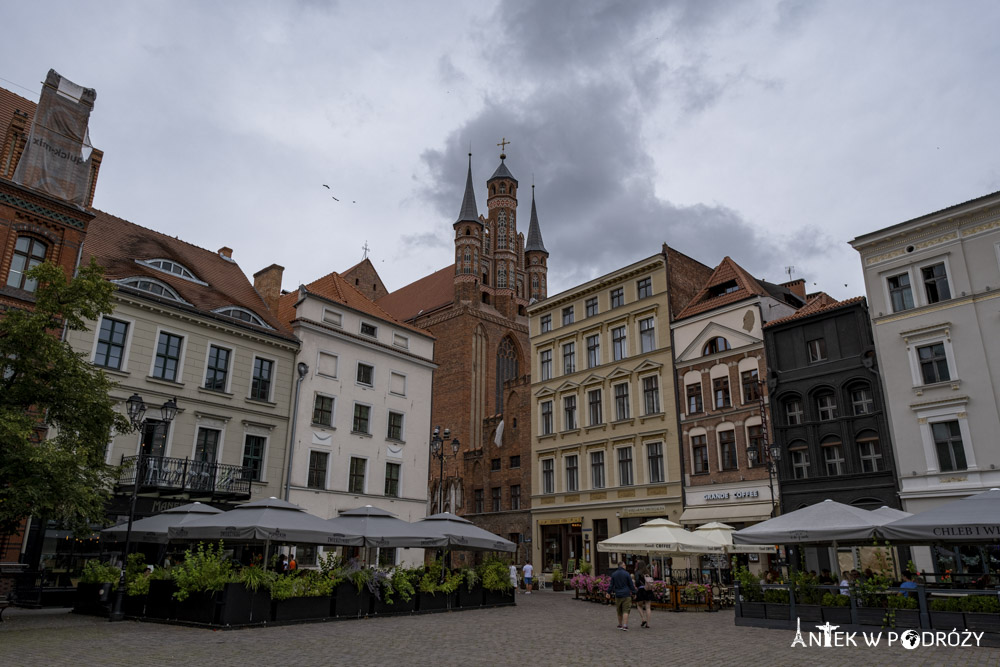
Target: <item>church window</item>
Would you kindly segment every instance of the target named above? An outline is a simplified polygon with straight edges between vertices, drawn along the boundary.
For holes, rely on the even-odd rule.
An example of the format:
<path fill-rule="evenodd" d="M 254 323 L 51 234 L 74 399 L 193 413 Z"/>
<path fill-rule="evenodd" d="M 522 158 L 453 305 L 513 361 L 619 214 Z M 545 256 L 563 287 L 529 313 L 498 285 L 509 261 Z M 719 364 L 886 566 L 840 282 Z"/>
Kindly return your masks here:
<path fill-rule="evenodd" d="M 498 236 L 497 241 L 498 245 L 498 249 L 506 249 L 507 245 L 507 237 L 506 214 L 504 211 L 500 211 L 498 217 Z"/>
<path fill-rule="evenodd" d="M 465 229 L 465 235 L 468 236 L 470 235 L 470 229 L 471 228 L 467 227 Z"/>
<path fill-rule="evenodd" d="M 498 271 L 497 284 L 497 288 L 507 288 L 507 280 L 505 267 L 501 266 Z"/>
<path fill-rule="evenodd" d="M 539 287 L 539 282 L 538 277 L 537 275 L 533 275 L 531 281 L 531 286 L 532 292 L 537 292 Z"/>
<path fill-rule="evenodd" d="M 496 413 L 503 413 L 503 387 L 505 382 L 517 378 L 518 374 L 518 361 L 516 348 L 509 336 L 505 336 L 501 342 L 497 354 L 496 387 Z"/>
<path fill-rule="evenodd" d="M 478 273 L 478 264 L 479 266 L 478 257 L 478 250 L 474 250 L 473 253 L 473 273 Z"/>
<path fill-rule="evenodd" d="M 499 187 L 499 190 L 501 194 L 505 194 L 506 192 L 506 185 L 505 183 L 501 183 Z"/>

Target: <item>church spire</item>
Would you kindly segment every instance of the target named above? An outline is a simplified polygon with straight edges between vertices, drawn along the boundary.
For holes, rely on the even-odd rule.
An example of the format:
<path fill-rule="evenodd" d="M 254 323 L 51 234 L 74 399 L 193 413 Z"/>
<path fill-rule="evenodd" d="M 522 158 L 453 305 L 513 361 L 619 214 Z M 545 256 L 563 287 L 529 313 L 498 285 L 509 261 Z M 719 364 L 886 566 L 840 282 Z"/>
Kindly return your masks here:
<path fill-rule="evenodd" d="M 532 185 L 532 196 L 531 213 L 528 233 L 524 251 L 526 252 L 541 252 L 548 253 L 544 246 L 537 215 L 534 193 L 534 185 Z"/>
<path fill-rule="evenodd" d="M 469 153 L 469 162 L 466 188 L 459 216 L 456 222 L 479 222 L 479 216 L 475 198 L 471 169 L 471 153 Z"/>

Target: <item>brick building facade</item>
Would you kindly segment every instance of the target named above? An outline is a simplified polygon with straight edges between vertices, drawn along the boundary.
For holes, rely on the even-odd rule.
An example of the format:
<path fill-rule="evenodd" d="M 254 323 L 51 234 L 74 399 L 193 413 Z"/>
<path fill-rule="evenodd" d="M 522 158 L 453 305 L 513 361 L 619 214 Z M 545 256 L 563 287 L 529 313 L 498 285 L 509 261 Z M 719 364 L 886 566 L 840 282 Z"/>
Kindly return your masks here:
<path fill-rule="evenodd" d="M 517 229 L 517 182 L 504 163 L 506 156 L 501 154 L 501 163 L 487 183 L 487 217 L 478 214 L 470 164 L 460 215 L 454 224 L 455 263 L 380 298 L 376 303 L 396 318 L 432 332 L 436 339 L 432 415 L 431 424 L 451 431 L 442 448 L 444 462 L 431 458 L 429 487 L 431 512 L 449 511 L 469 519 L 477 525 L 518 544 L 515 560 L 522 561 L 526 553 L 522 540 L 530 535 L 530 348 L 526 310 L 531 299 L 545 298 L 548 254 L 542 240 L 533 196 L 527 237 Z M 454 437 L 461 443 L 456 455 L 449 446 Z"/>

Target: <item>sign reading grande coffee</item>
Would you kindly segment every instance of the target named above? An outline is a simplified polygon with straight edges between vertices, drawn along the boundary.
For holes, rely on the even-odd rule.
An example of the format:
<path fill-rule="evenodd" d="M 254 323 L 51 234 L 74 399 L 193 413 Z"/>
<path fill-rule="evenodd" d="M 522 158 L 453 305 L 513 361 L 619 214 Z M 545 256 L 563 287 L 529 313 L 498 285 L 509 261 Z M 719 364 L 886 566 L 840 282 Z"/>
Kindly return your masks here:
<path fill-rule="evenodd" d="M 759 491 L 755 489 L 750 490 L 740 490 L 733 492 L 716 492 L 704 494 L 704 498 L 706 501 L 735 499 L 740 500 L 758 498 L 759 496 Z"/>

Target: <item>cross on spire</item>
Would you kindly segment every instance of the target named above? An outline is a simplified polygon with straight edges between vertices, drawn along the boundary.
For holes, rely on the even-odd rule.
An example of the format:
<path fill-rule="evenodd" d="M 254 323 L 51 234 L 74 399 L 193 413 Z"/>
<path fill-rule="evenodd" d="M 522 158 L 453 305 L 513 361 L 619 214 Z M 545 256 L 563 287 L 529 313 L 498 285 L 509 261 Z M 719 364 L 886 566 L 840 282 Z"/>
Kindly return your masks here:
<path fill-rule="evenodd" d="M 496 145 L 502 148 L 501 149 L 500 159 L 502 160 L 506 159 L 505 150 L 506 145 L 512 143 L 508 141 L 502 136 L 502 141 Z"/>
<path fill-rule="evenodd" d="M 363 260 L 367 258 L 370 248 L 367 243 L 367 239 L 362 247 L 363 251 Z"/>

